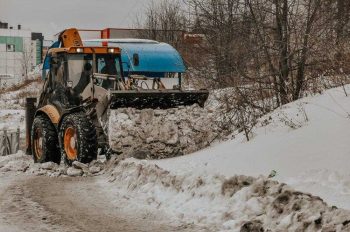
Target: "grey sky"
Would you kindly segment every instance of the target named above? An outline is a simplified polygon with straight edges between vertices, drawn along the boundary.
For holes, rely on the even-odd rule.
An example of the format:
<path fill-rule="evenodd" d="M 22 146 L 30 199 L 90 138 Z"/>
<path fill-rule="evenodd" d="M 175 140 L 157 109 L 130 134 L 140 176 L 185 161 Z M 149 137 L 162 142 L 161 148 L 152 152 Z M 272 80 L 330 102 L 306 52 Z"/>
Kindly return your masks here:
<path fill-rule="evenodd" d="M 135 21 L 135 15 L 142 15 L 142 11 L 147 5 L 150 0 L 0 0 L 0 21 L 5 21 L 14 26 L 21 24 L 23 28 L 27 28 L 37 32 L 43 32 L 47 39 L 51 39 L 52 35 L 60 31 L 65 28 L 72 27 L 87 29 L 100 29 L 108 27 L 132 27 Z"/>

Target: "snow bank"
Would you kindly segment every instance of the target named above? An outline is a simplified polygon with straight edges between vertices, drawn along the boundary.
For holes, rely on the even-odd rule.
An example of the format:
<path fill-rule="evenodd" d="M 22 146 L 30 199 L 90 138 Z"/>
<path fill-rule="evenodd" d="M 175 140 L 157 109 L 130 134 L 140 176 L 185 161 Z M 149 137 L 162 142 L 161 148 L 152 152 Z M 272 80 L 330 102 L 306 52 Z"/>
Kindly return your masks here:
<path fill-rule="evenodd" d="M 211 231 L 223 230 L 238 231 L 268 230 L 275 231 L 343 231 L 350 230 L 349 212 L 338 208 L 350 209 L 350 142 L 350 102 L 342 88 L 336 88 L 319 95 L 302 99 L 284 106 L 261 118 L 257 126 L 253 131 L 253 138 L 247 142 L 243 134 L 238 134 L 234 139 L 186 156 L 157 161 L 137 161 L 133 159 L 110 161 L 108 169 L 109 183 L 101 179 L 101 184 L 105 190 L 117 196 L 121 195 L 138 202 L 140 208 L 146 204 L 171 214 L 178 220 L 201 225 Z M 151 150 L 148 154 L 154 158 L 164 157 L 165 153 L 176 154 L 180 147 L 184 153 L 201 148 L 207 138 L 203 135 L 203 140 L 198 141 L 194 140 L 196 120 L 191 120 L 183 127 L 179 121 L 185 121 L 190 118 L 206 117 L 207 111 L 200 112 L 198 117 L 190 114 L 196 114 L 195 109 L 185 108 L 182 113 L 168 112 L 164 114 L 156 111 L 118 111 L 110 125 L 111 131 L 116 137 L 114 146 L 126 149 L 143 147 Z M 85 167 L 78 164 L 69 170 L 51 163 L 45 164 L 33 164 L 30 157 L 20 153 L 9 157 L 0 157 L 0 172 L 23 172 L 36 175 L 63 176 L 76 176 L 105 173 L 105 164 Z M 0 111 L 5 123 L 18 120 L 18 116 L 12 117 L 13 112 Z M 199 128 L 212 131 L 211 124 L 198 122 Z M 270 174 L 276 173 L 275 181 L 264 178 Z M 158 144 L 167 144 L 171 150 L 160 149 Z M 194 141 L 185 144 L 180 142 L 184 137 L 186 141 Z M 350 86 L 345 86 L 346 91 L 350 93 Z M 335 206 L 330 208 L 325 202 Z M 313 195 L 298 192 L 311 192 Z M 153 132 L 157 136 L 149 136 Z M 190 129 L 187 133 L 181 132 Z M 156 113 L 159 118 L 155 120 Z"/>
<path fill-rule="evenodd" d="M 332 231 L 342 231 L 350 229 L 350 212 L 329 206 L 318 197 L 295 191 L 286 185 L 260 176 L 256 178 L 240 175 L 229 177 L 217 175 L 198 176 L 194 173 L 190 175 L 176 175 L 157 166 L 147 161 L 141 161 L 130 158 L 125 160 L 121 157 L 114 157 L 107 163 L 103 160 L 97 160 L 88 165 L 76 162 L 69 168 L 49 162 L 42 164 L 34 164 L 31 157 L 20 152 L 16 154 L 0 158 L 0 172 L 9 172 L 24 173 L 28 175 L 44 175 L 52 177 L 79 176 L 86 176 L 101 175 L 98 179 L 101 186 L 100 191 L 104 191 L 114 197 L 129 199 L 131 209 L 136 210 L 149 207 L 167 215 L 174 219 L 174 224 L 188 226 L 192 224 L 198 228 L 202 228 L 211 231 L 253 231 L 253 227 L 260 231 L 313 231 L 317 230 Z M 119 202 L 117 198 L 115 204 Z"/>
<path fill-rule="evenodd" d="M 267 179 L 261 176 L 257 178 L 242 176 L 225 177 L 221 175 L 196 176 L 196 174 L 176 175 L 148 162 L 129 159 L 123 161 L 115 160 L 115 167 L 111 169 L 109 180 L 101 180 L 102 188 L 110 194 L 130 199 L 143 208 L 145 204 L 171 215 L 173 219 L 185 223 L 194 224 L 210 231 L 322 231 L 342 231 L 350 229 L 350 212 L 328 206 L 318 197 L 296 191 L 284 184 Z"/>
<path fill-rule="evenodd" d="M 261 118 L 257 127 L 253 130 L 254 138 L 247 143 L 243 134 L 239 134 L 235 139 L 208 148 L 187 156 L 152 162 L 157 165 L 176 174 L 183 175 L 195 173 L 199 176 L 218 173 L 226 176 L 239 175 L 257 176 L 262 175 L 267 175 L 274 169 L 277 173 L 275 179 L 291 185 L 301 191 L 312 193 L 321 197 L 331 204 L 343 208 L 350 209 L 350 171 L 349 167 L 350 159 L 350 98 L 346 96 L 342 87 L 328 90 L 319 95 L 302 99 L 284 106 Z M 345 89 L 350 94 L 350 86 L 346 85 Z"/>

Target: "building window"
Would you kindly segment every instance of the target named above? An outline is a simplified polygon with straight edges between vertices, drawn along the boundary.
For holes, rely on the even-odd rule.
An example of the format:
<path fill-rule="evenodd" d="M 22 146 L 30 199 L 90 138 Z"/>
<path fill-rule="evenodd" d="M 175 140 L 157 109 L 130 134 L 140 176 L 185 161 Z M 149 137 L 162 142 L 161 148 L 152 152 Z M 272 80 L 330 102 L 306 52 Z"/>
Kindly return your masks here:
<path fill-rule="evenodd" d="M 15 45 L 13 44 L 7 44 L 6 49 L 7 52 L 15 52 Z"/>

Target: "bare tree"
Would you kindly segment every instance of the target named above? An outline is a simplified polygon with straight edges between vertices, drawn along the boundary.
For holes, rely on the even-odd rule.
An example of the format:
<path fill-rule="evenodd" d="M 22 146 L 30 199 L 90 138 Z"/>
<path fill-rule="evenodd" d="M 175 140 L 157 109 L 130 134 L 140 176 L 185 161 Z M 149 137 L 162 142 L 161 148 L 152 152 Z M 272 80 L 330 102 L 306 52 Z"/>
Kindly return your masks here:
<path fill-rule="evenodd" d="M 335 28 L 337 39 L 337 43 L 341 43 L 347 37 L 348 37 L 349 32 L 350 12 L 350 2 L 346 0 L 336 0 L 335 21 Z"/>
<path fill-rule="evenodd" d="M 32 66 L 32 62 L 33 56 L 32 58 L 33 53 L 33 49 L 32 46 L 29 46 L 25 44 L 23 46 L 23 51 L 22 51 L 20 60 L 22 69 L 22 74 L 24 78 L 24 80 L 26 80 L 28 79 L 28 75 L 31 70 L 32 72 L 33 67 Z"/>
<path fill-rule="evenodd" d="M 144 14 L 145 20 L 137 19 L 136 26 L 142 29 L 138 31 L 138 36 L 142 38 L 151 39 L 163 42 L 166 42 L 178 48 L 181 44 L 183 36 L 183 33 L 186 29 L 187 18 L 186 17 L 180 1 L 176 0 L 162 0 L 159 4 L 152 0 L 149 4 Z"/>
<path fill-rule="evenodd" d="M 327 43 L 332 43 L 332 29 L 331 14 L 328 9 L 329 5 L 326 1 L 318 0 L 217 0 L 189 0 L 190 4 L 196 9 L 196 16 L 200 22 L 200 26 L 205 34 L 209 43 L 208 49 L 215 62 L 219 81 L 225 85 L 231 84 L 235 86 L 247 83 L 256 83 L 266 90 L 273 90 L 277 105 L 285 104 L 300 97 L 308 74 L 315 74 L 316 66 L 324 62 L 318 57 L 323 54 L 327 54 L 332 46 L 323 46 Z"/>

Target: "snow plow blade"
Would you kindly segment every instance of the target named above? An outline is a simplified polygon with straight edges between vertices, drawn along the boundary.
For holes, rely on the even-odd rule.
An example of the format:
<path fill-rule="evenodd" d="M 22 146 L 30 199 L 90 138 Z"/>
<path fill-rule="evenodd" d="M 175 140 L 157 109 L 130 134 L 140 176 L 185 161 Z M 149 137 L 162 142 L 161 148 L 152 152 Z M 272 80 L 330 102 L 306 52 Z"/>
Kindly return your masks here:
<path fill-rule="evenodd" d="M 207 90 L 192 91 L 172 90 L 143 90 L 141 91 L 137 90 L 130 90 L 126 91 L 111 91 L 111 98 L 110 109 L 125 108 L 129 107 L 139 109 L 144 109 L 148 108 L 155 109 L 159 108 L 162 109 L 175 108 L 179 106 L 187 106 L 197 104 L 202 107 L 207 99 L 209 94 Z"/>

